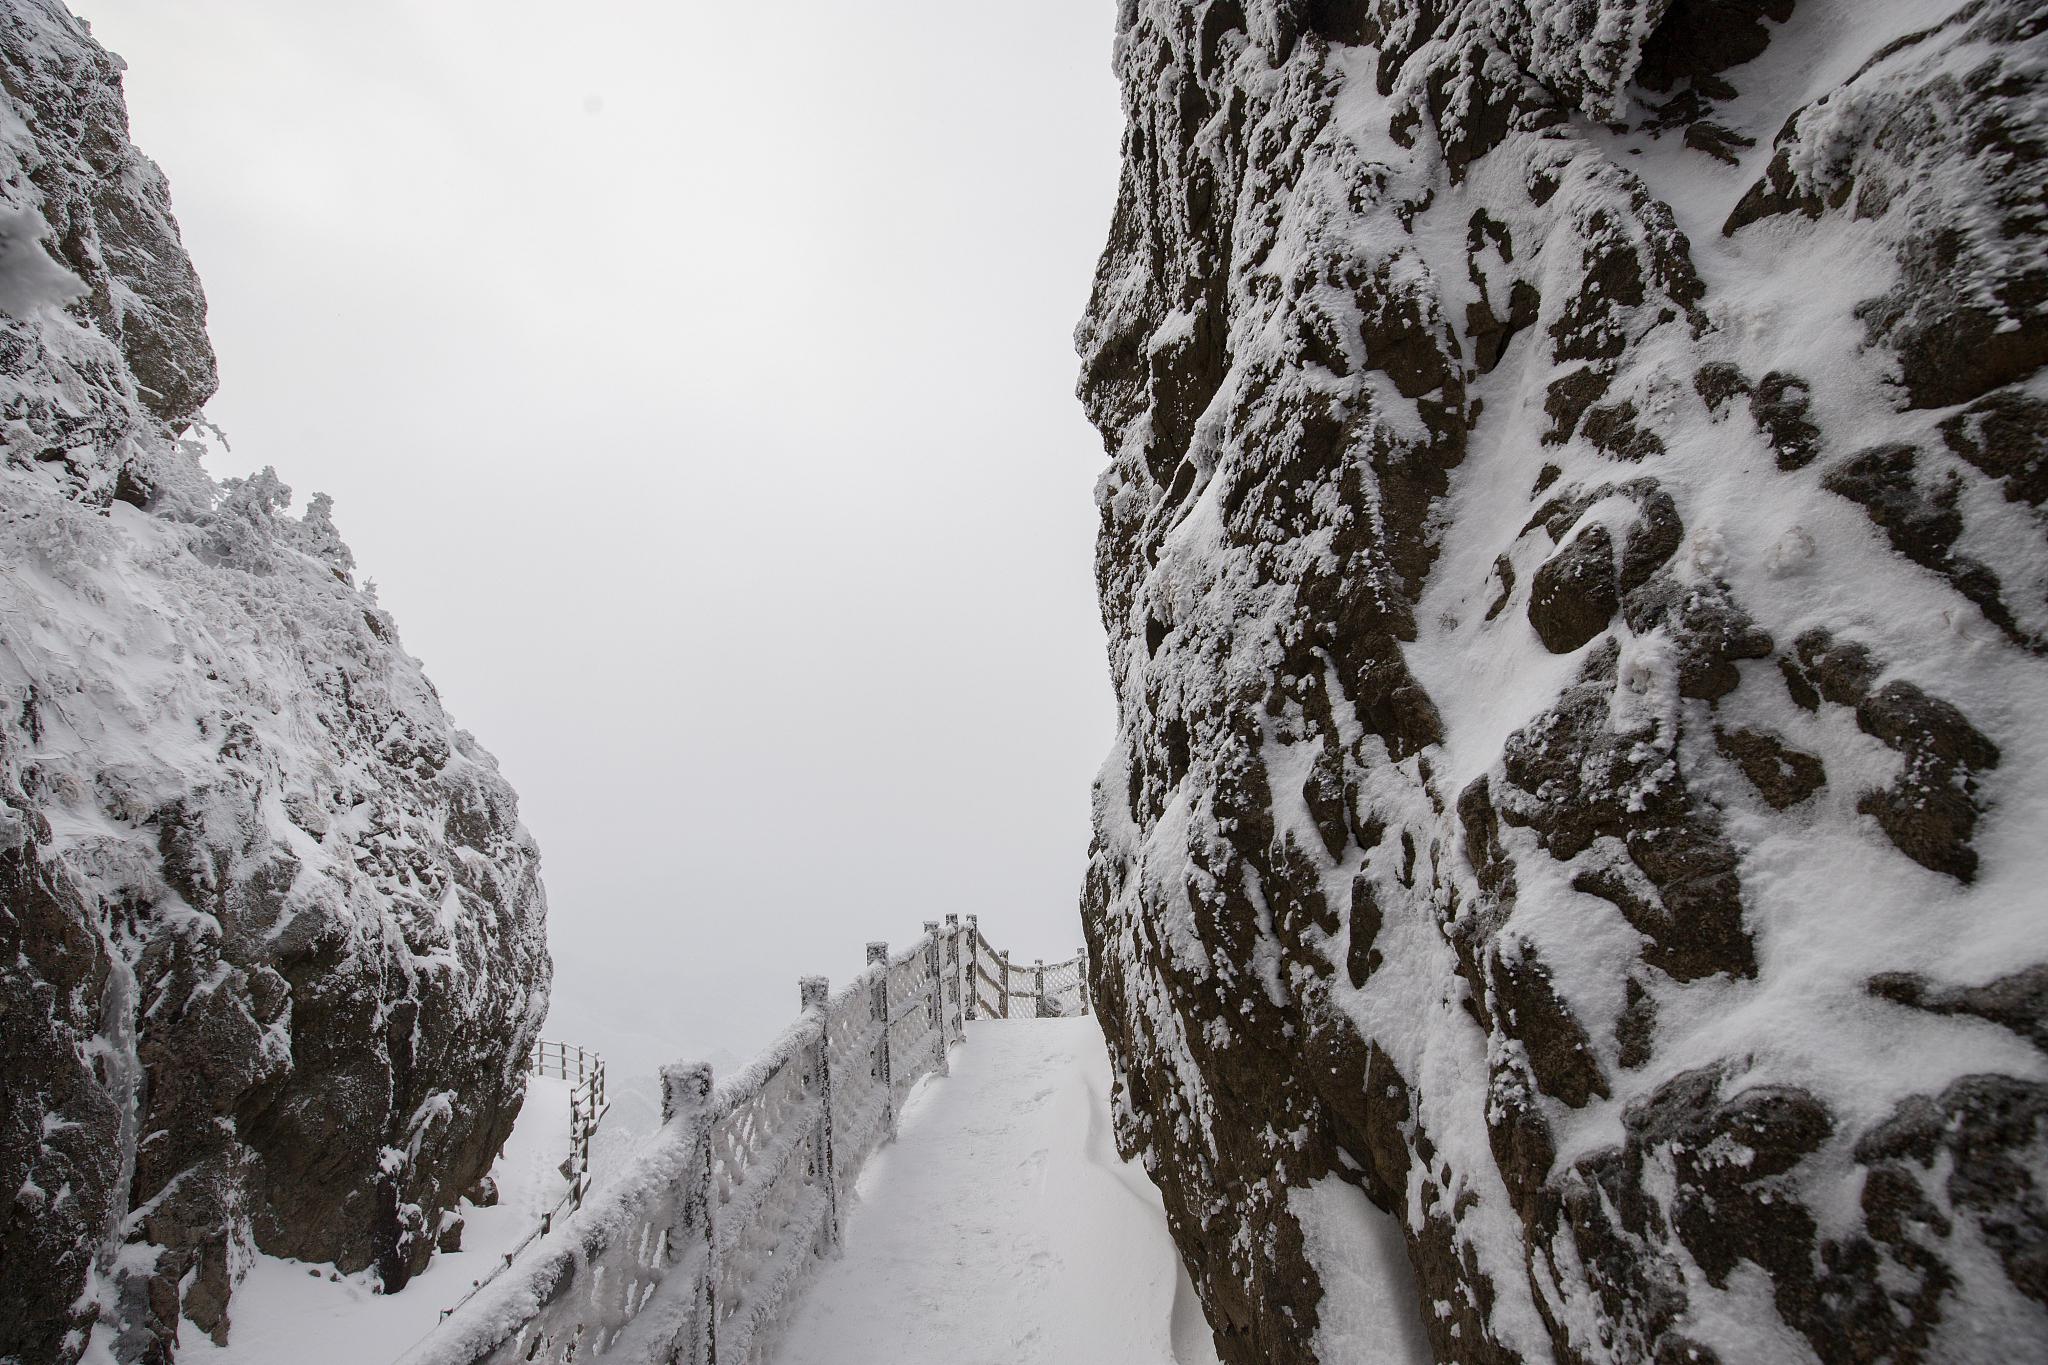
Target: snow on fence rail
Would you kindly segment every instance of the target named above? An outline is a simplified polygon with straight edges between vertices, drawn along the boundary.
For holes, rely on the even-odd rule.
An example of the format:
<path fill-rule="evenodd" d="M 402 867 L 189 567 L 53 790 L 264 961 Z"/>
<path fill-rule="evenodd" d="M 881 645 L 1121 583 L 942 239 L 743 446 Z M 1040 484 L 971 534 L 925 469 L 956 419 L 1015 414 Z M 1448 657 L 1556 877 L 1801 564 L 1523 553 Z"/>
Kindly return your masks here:
<path fill-rule="evenodd" d="M 869 943 L 867 969 L 835 994 L 821 976 L 801 980 L 801 1014 L 777 1041 L 743 1070 L 715 1084 L 708 1064 L 677 1064 L 662 1069 L 663 1125 L 629 1166 L 514 1267 L 483 1287 L 405 1357 L 400 1365 L 499 1365 L 503 1362 L 571 1362 L 601 1356 L 635 1365 L 745 1365 L 765 1358 L 782 1319 L 821 1259 L 838 1248 L 844 1192 L 872 1153 L 893 1136 L 902 1103 L 919 1079 L 948 1071 L 948 1048 L 965 1040 L 965 1022 L 976 1017 L 1041 1017 L 1086 1012 L 1085 958 L 1017 966 L 983 939 L 975 919 L 948 915 L 944 927 L 932 920 L 915 946 L 892 957 L 885 943 Z"/>

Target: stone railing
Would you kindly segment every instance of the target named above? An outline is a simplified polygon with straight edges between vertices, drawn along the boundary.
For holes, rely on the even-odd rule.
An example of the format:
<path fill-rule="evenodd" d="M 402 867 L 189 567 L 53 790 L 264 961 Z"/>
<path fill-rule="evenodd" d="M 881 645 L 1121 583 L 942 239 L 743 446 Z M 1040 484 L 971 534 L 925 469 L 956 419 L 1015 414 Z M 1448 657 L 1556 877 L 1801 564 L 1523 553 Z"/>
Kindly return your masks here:
<path fill-rule="evenodd" d="M 869 943 L 867 969 L 835 994 L 821 976 L 801 981 L 801 1015 L 768 1050 L 740 1072 L 715 1083 L 709 1065 L 680 1063 L 662 1070 L 664 1124 L 629 1165 L 513 1267 L 486 1285 L 403 1359 L 402 1365 L 459 1365 L 606 1360 L 651 1365 L 745 1365 L 765 1359 L 795 1297 L 839 1240 L 844 1197 L 866 1160 L 894 1134 L 898 1114 L 913 1085 L 929 1074 L 947 1072 L 949 1048 L 965 1040 L 965 1021 L 977 1017 L 1040 1017 L 1086 1011 L 1082 960 L 1014 966 L 983 939 L 975 922 L 948 915 L 908 950 L 891 956 L 885 943 Z"/>

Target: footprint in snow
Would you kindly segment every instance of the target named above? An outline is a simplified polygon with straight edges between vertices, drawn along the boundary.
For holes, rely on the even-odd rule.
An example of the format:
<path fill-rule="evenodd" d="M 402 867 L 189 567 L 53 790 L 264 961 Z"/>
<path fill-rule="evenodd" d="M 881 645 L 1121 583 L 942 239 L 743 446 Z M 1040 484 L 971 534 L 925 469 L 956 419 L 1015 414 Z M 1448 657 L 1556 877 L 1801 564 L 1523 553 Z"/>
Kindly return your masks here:
<path fill-rule="evenodd" d="M 1027 1113 L 1036 1110 L 1043 1102 L 1051 1097 L 1053 1090 L 1050 1086 L 1037 1091 L 1027 1098 L 1022 1100 L 1014 1106 L 1014 1112 L 1021 1113 Z"/>

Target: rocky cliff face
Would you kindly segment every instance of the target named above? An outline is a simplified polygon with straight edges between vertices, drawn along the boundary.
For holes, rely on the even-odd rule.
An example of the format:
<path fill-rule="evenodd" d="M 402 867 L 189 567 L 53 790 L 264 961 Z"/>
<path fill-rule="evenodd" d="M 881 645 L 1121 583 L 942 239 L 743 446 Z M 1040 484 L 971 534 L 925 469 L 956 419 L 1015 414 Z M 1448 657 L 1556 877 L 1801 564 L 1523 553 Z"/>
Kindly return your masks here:
<path fill-rule="evenodd" d="M 230 1293 L 253 1248 L 356 1270 L 374 1264 L 393 1288 L 425 1262 L 446 1210 L 488 1166 L 523 1098 L 523 1056 L 543 1014 L 549 974 L 537 853 L 489 756 L 452 724 L 372 596 L 356 587 L 323 497 L 289 517 L 289 492 L 270 475 L 215 485 L 182 435 L 216 385 L 199 284 L 179 243 L 162 174 L 128 143 L 117 62 L 54 0 L 16 0 L 0 9 L 0 689 L 0 1195 L 0 1360 L 73 1361 L 90 1345 L 123 1360 L 168 1360 L 182 1329 L 227 1336 Z"/>
<path fill-rule="evenodd" d="M 1225 1359 L 1243 1364 L 1432 1355 L 1440 1361 L 2004 1361 L 2048 1353 L 2048 852 L 2048 376 L 2048 16 L 2025 0 L 1122 0 L 1115 54 L 1128 117 L 1120 201 L 1079 338 L 1083 399 L 1107 444 L 1097 568 L 1121 728 L 1099 782 L 1084 917 L 1119 1079 L 1119 1137 L 1157 1179 Z"/>

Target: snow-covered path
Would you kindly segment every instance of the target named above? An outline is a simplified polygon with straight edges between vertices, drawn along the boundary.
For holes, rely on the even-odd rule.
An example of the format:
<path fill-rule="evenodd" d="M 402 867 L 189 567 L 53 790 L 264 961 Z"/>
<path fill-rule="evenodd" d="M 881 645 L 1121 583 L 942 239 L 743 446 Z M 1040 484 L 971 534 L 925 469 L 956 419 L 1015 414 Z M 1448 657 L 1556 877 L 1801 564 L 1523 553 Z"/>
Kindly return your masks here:
<path fill-rule="evenodd" d="M 863 1172 L 846 1222 L 842 1257 L 824 1267 L 801 1300 L 776 1360 L 781 1365 L 1214 1365 L 1214 1349 L 1166 1228 L 1161 1200 L 1141 1168 L 1118 1159 L 1110 1128 L 1108 1060 L 1095 1018 L 971 1022 L 966 1045 L 952 1053 L 950 1078 L 927 1080 L 905 1105 L 896 1142 L 882 1149 Z"/>

